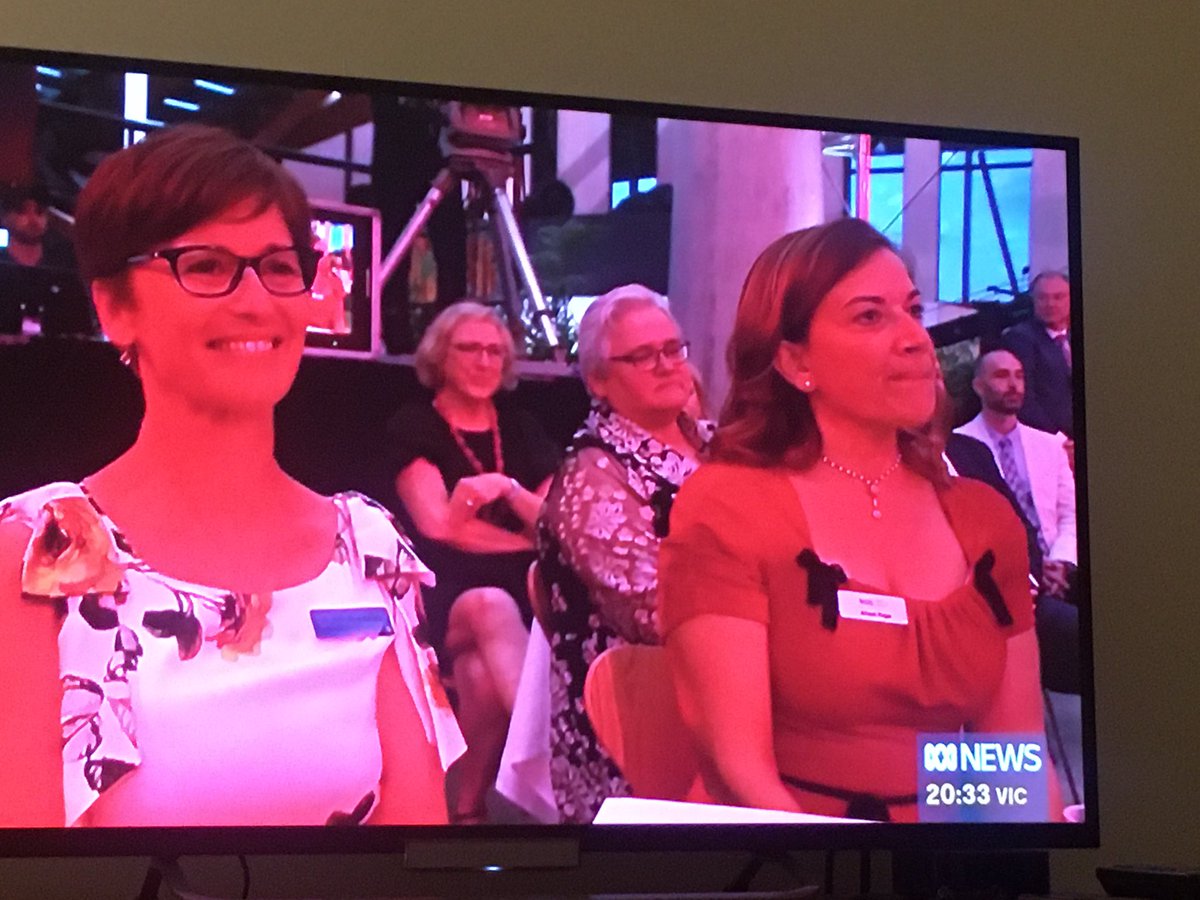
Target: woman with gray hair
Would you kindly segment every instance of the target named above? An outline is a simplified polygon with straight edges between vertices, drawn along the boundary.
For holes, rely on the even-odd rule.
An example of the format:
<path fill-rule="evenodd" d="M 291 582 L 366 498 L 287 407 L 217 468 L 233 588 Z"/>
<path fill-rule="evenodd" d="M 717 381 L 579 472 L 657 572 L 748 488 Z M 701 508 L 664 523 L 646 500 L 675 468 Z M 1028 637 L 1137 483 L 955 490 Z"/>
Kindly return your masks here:
<path fill-rule="evenodd" d="M 388 457 L 397 492 L 423 560 L 436 573 L 437 585 L 424 593 L 427 637 L 437 652 L 443 673 L 455 693 L 456 711 L 469 749 L 449 773 L 452 823 L 483 821 L 487 793 L 495 778 L 515 697 L 531 617 L 525 576 L 533 557 L 533 527 L 560 454 L 532 414 L 496 400 L 501 389 L 515 386 L 513 339 L 494 310 L 466 300 L 447 307 L 428 328 L 416 352 L 416 370 L 421 383 L 433 392 L 432 399 L 403 405 L 389 426 Z"/>
<path fill-rule="evenodd" d="M 657 644 L 657 546 L 667 531 L 669 507 L 675 490 L 697 467 L 712 431 L 710 423 L 696 421 L 685 412 L 695 390 L 693 372 L 686 363 L 689 348 L 663 297 L 640 285 L 626 285 L 601 296 L 586 310 L 579 327 L 579 360 L 582 377 L 593 400 L 592 408 L 550 489 L 538 526 L 538 568 L 549 594 L 548 637 L 551 648 L 551 784 L 563 822 L 590 823 L 605 797 L 629 795 L 629 786 L 611 757 L 599 744 L 583 705 L 584 679 L 593 660 L 606 649 L 628 643 Z"/>

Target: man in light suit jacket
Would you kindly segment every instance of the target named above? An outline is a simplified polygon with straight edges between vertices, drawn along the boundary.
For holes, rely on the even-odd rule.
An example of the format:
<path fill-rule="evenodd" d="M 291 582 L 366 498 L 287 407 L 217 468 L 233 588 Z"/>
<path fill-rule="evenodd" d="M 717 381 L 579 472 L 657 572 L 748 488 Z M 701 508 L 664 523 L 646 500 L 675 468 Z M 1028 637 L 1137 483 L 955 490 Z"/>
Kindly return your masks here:
<path fill-rule="evenodd" d="M 1059 272 L 1050 271 L 1038 274 L 1030 284 L 1034 316 L 1006 330 L 1001 339 L 1004 346 L 1019 358 L 1024 368 L 1027 385 L 1025 402 L 1019 414 L 1020 421 L 1037 429 L 1074 436 L 1073 421 L 1072 369 L 1070 345 L 1070 289 L 1068 279 Z"/>
<path fill-rule="evenodd" d="M 995 350 L 981 356 L 972 385 L 982 404 L 981 413 L 956 431 L 986 443 L 991 451 L 1003 476 L 1029 519 L 1039 529 L 1045 560 L 1044 580 L 1054 585 L 1065 580 L 1065 567 L 1077 565 L 1074 479 L 1065 447 L 1067 436 L 1061 433 L 1052 434 L 1021 423 L 1017 416 L 1025 400 L 1024 370 L 1020 360 L 1008 350 Z"/>
<path fill-rule="evenodd" d="M 1043 559 L 1040 572 L 1034 572 L 1040 596 L 1038 603 L 1039 635 L 1052 630 L 1056 636 L 1043 639 L 1043 681 L 1059 690 L 1078 691 L 1078 658 L 1077 613 L 1068 601 L 1073 600 L 1072 581 L 1077 562 L 1076 521 L 1074 479 L 1065 448 L 1067 438 L 1062 433 L 1052 434 L 1019 423 L 1017 416 L 1025 397 L 1024 372 L 1019 360 L 1007 350 L 997 349 L 980 356 L 972 386 L 982 402 L 982 411 L 977 417 L 956 430 L 987 445 L 1029 524 L 1034 528 Z M 1062 649 L 1046 655 L 1052 647 Z"/>
<path fill-rule="evenodd" d="M 1054 742 L 1051 750 L 1063 781 L 1063 795 L 1081 803 L 1077 776 L 1082 773 L 1079 636 L 1078 610 L 1070 601 L 1072 576 L 1077 564 L 1075 497 L 1074 479 L 1066 448 L 1067 435 L 1039 430 L 1017 421 L 1025 398 L 1024 370 L 1019 359 L 1008 350 L 997 349 L 980 356 L 972 385 L 983 406 L 979 415 L 956 431 L 986 444 L 1029 523 L 1034 527 L 1043 558 L 1036 609 L 1036 624 L 1043 686 L 1048 689 L 1048 733 Z"/>

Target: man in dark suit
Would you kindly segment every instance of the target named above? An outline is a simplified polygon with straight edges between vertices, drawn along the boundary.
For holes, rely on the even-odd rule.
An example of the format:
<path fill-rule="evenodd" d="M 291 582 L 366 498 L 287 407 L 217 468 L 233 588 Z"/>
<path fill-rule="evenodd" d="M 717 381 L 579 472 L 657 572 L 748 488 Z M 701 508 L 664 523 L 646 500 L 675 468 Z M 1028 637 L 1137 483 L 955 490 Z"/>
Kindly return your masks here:
<path fill-rule="evenodd" d="M 1025 372 L 1027 393 L 1019 418 L 1021 422 L 1035 428 L 1052 433 L 1060 432 L 1073 438 L 1072 386 L 1072 370 L 1069 328 L 1070 322 L 1070 289 L 1066 275 L 1052 271 L 1039 273 L 1029 285 L 1033 301 L 1034 317 L 1005 330 L 1001 343 L 1020 360 Z"/>

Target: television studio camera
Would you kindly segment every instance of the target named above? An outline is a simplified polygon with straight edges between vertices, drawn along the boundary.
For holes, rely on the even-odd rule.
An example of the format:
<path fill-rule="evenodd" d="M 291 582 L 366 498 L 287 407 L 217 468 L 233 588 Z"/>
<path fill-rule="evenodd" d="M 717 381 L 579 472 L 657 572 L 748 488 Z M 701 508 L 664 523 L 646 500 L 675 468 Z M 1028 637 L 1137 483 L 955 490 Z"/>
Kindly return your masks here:
<path fill-rule="evenodd" d="M 464 182 L 474 187 L 481 198 L 497 251 L 496 257 L 505 303 L 514 321 L 520 320 L 521 298 L 513 271 L 514 267 L 553 356 L 562 361 L 565 349 L 555 327 L 554 315 L 541 290 L 507 193 L 507 183 L 516 171 L 515 157 L 524 135 L 519 110 L 515 108 L 454 101 L 440 105 L 444 121 L 440 141 L 446 161 L 381 264 L 380 285 L 386 284 L 411 249 L 416 238 L 441 202 L 453 191 L 460 191 Z"/>

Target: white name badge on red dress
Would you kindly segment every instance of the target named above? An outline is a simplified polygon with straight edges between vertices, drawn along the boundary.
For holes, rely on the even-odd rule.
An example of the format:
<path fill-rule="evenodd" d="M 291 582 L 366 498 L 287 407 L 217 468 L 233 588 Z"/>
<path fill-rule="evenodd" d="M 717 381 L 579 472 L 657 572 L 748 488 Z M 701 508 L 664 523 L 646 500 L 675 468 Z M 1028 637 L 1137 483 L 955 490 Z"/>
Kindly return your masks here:
<path fill-rule="evenodd" d="M 909 621 L 907 611 L 907 604 L 904 597 L 842 589 L 838 591 L 838 604 L 839 614 L 842 618 L 893 625 L 907 625 Z"/>

